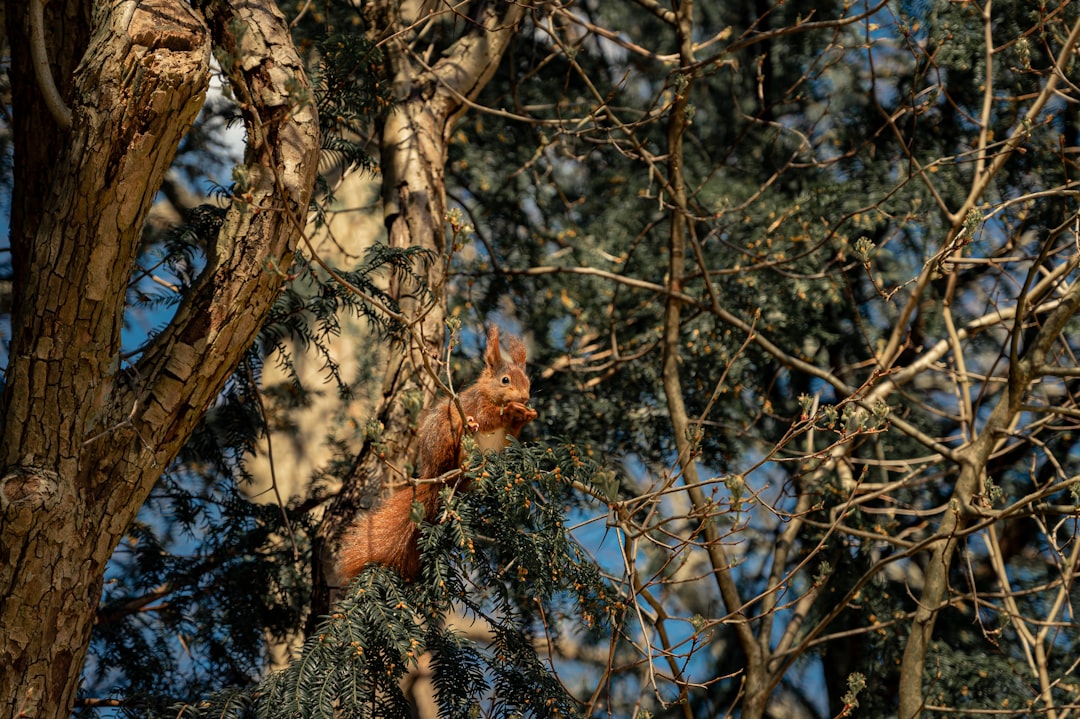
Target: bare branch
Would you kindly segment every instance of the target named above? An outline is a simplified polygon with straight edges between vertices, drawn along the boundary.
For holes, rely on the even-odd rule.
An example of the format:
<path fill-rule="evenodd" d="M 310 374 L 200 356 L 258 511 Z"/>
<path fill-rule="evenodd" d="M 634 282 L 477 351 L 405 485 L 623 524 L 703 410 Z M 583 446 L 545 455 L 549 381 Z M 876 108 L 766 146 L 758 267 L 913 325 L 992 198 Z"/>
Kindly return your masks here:
<path fill-rule="evenodd" d="M 47 108 L 60 128 L 67 131 L 72 125 L 72 113 L 61 97 L 55 83 L 48 57 L 44 33 L 43 5 L 45 0 L 29 0 L 29 12 L 31 32 L 30 45 L 34 63 L 35 76 Z"/>

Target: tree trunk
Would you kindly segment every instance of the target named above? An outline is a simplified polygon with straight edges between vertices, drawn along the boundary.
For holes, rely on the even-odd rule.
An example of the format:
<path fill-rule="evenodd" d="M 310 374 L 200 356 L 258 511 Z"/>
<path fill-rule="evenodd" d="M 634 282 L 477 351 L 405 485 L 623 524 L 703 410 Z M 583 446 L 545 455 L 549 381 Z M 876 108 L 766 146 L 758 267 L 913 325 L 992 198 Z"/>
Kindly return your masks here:
<path fill-rule="evenodd" d="M 98 2 L 89 17 L 78 0 L 49 0 L 42 23 L 32 17 L 42 4 L 8 1 L 6 11 L 12 50 L 15 168 L 11 233 L 15 308 L 0 431 L 0 624 L 6 633 L 0 652 L 0 717 L 69 717 L 108 560 L 160 473 L 169 465 L 255 335 L 284 278 L 267 267 L 288 267 L 314 182 L 319 142 L 314 108 L 296 105 L 286 84 L 307 82 L 283 18 L 271 3 L 210 2 L 201 14 L 184 0 Z M 245 162 L 249 196 L 233 202 L 202 273 L 167 327 L 128 365 L 119 352 L 126 290 L 136 260 L 143 223 L 180 140 L 199 111 L 208 82 L 211 45 L 242 103 L 250 140 Z"/>

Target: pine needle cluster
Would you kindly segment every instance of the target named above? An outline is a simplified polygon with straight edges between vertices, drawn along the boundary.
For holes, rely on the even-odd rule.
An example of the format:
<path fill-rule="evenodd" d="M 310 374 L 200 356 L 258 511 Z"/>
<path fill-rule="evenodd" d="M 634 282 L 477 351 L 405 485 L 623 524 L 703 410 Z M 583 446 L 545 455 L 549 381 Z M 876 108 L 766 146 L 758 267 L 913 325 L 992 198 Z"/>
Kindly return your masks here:
<path fill-rule="evenodd" d="M 429 259 L 431 254 L 418 247 L 394 248 L 377 242 L 367 249 L 363 260 L 351 268 L 332 268 L 333 277 L 310 261 L 308 256 L 299 253 L 293 272 L 295 276 L 275 302 L 258 336 L 257 343 L 248 357 L 256 366 L 265 357 L 274 356 L 286 372 L 293 373 L 292 348 L 313 353 L 323 362 L 327 379 L 335 382 L 342 397 L 349 397 L 349 389 L 340 374 L 330 344 L 340 333 L 343 316 L 363 317 L 382 342 L 400 345 L 408 334 L 396 317 L 400 316 L 398 303 L 384 288 L 386 276 L 413 281 L 424 300 L 431 298 L 424 284 L 417 282 L 416 267 Z M 299 394 L 304 392 L 299 379 L 294 376 L 295 389 Z"/>
<path fill-rule="evenodd" d="M 391 85 L 384 77 L 383 59 L 380 49 L 360 33 L 334 34 L 319 40 L 317 55 L 319 59 L 311 74 L 323 138 L 322 174 L 346 173 L 353 169 L 373 172 L 375 163 L 367 151 L 372 119 L 391 108 Z"/>

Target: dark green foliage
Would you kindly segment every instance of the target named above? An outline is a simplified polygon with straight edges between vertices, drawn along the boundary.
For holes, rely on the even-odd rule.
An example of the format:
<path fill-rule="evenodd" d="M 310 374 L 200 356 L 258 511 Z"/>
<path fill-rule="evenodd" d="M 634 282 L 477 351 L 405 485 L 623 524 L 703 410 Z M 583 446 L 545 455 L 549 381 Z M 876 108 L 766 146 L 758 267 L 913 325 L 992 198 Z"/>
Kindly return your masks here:
<path fill-rule="evenodd" d="M 902 553 L 903 546 L 871 538 L 925 539 L 928 513 L 948 505 L 957 468 L 947 463 L 903 465 L 931 452 L 905 432 L 847 433 L 842 394 L 820 376 L 824 371 L 859 391 L 875 387 L 880 354 L 917 275 L 946 239 L 951 220 L 942 209 L 962 207 L 976 172 L 975 152 L 987 76 L 981 4 L 912 2 L 883 7 L 863 24 L 768 37 L 768 32 L 843 15 L 838 3 L 695 3 L 695 41 L 725 33 L 717 48 L 697 54 L 717 61 L 695 77 L 683 172 L 690 190 L 689 271 L 681 280 L 686 299 L 679 329 L 679 373 L 689 416 L 703 419 L 699 461 L 706 475 L 755 468 L 747 483 L 766 492 L 768 510 L 741 515 L 748 529 L 729 538 L 741 565 L 734 571 L 743 598 L 762 597 L 778 538 L 800 493 L 813 497 L 781 602 L 805 593 L 821 561 L 829 562 L 825 591 L 811 618 L 818 621 L 846 597 L 852 605 L 829 624 L 821 665 L 830 704 L 820 709 L 821 689 L 798 687 L 807 667 L 791 668 L 791 692 L 823 715 L 837 715 L 850 672 L 863 672 L 880 691 L 860 694 L 860 717 L 894 713 L 899 662 L 919 592 L 904 582 L 920 573 L 917 559 L 901 558 L 886 572 L 880 563 Z M 489 86 L 484 103 L 532 117 L 534 125 L 490 114 L 465 124 L 451 149 L 448 177 L 459 189 L 451 192 L 477 226 L 477 253 L 456 255 L 457 305 L 477 318 L 512 303 L 514 320 L 535 336 L 535 363 L 548 370 L 533 383 L 540 435 L 568 433 L 620 457 L 654 483 L 675 465 L 672 432 L 659 371 L 671 211 L 664 185 L 667 115 L 644 121 L 678 82 L 672 65 L 650 64 L 640 52 L 620 53 L 591 36 L 566 53 L 551 52 L 544 34 L 524 35 Z M 956 327 L 999 307 L 1009 307 L 1043 238 L 1073 224 L 1074 198 L 1003 205 L 1003 201 L 1076 181 L 1077 167 L 1060 148 L 1076 144 L 1075 110 L 1054 102 L 1029 129 L 1015 127 L 1047 78 L 1051 56 L 1077 17 L 1076 3 L 1017 3 L 993 4 L 991 150 L 1015 131 L 1030 133 L 979 199 L 982 220 L 964 257 L 991 258 L 934 278 L 903 335 L 904 349 L 893 369 L 900 370 L 949 333 L 942 309 L 947 297 Z M 890 412 L 925 434 L 956 448 L 968 428 L 955 415 L 956 388 L 927 370 L 921 381 L 890 396 Z M 1015 500 L 1054 480 L 1053 458 L 1075 460 L 1077 435 L 1071 431 L 1016 444 L 991 462 L 990 476 L 1018 478 L 1003 493 Z M 939 628 L 940 638 L 958 656 L 995 654 L 978 672 L 1025 662 L 1019 641 L 995 643 L 995 635 L 948 630 L 978 624 L 981 604 L 968 596 Z M 654 52 L 675 52 L 669 27 L 618 2 L 581 9 L 592 22 Z M 1028 550 L 1009 557 L 1009 570 L 1027 587 L 1060 580 L 1033 529 L 1016 539 Z M 1008 355 L 1000 331 L 964 338 L 967 371 L 1000 372 Z M 980 600 L 998 591 L 979 535 L 949 581 L 958 595 L 972 586 L 971 570 L 981 574 Z M 704 605 L 723 614 L 710 581 L 658 588 L 667 608 Z M 800 395 L 835 404 L 836 418 L 819 422 L 809 451 L 806 434 L 790 435 L 801 414 Z M 851 481 L 801 458 L 841 441 L 850 445 Z M 747 341 L 748 334 L 713 311 L 718 306 L 819 372 L 806 372 Z M 941 665 L 955 676 L 938 704 L 961 703 L 959 689 L 977 683 L 958 661 Z M 902 477 L 909 483 L 847 512 L 856 485 L 884 486 Z M 712 677 L 745 667 L 719 631 Z M 1032 698 L 1030 687 L 1006 681 L 994 689 L 1017 707 Z M 979 426 L 993 406 L 997 384 L 987 383 L 973 399 Z M 708 688 L 717 713 L 737 703 L 735 683 Z M 1026 617 L 1046 612 L 1051 592 L 1020 606 Z M 1075 257 L 1064 236 L 1049 253 Z M 1076 334 L 1066 333 L 1060 352 L 1076 353 Z M 1055 656 L 1067 657 L 1072 637 L 1059 639 Z M 856 249 L 863 237 L 871 249 L 865 261 Z M 955 372 L 952 353 L 940 361 Z M 1000 702 L 965 705 L 1002 709 Z"/>
<path fill-rule="evenodd" d="M 318 195 L 313 196 L 311 206 L 315 227 L 321 227 L 326 221 L 326 211 L 334 204 L 336 184 L 346 175 L 354 171 L 375 172 L 377 162 L 370 154 L 375 120 L 392 108 L 390 84 L 384 76 L 381 51 L 360 33 L 326 35 L 321 29 L 314 41 L 315 51 L 311 55 L 318 60 L 310 72 L 322 136 L 323 149 L 317 182 Z"/>
<path fill-rule="evenodd" d="M 364 139 L 369 132 L 373 117 L 389 110 L 391 105 L 389 83 L 383 78 L 382 57 L 380 50 L 358 33 L 329 35 L 319 41 L 316 55 L 320 61 L 311 74 L 323 136 L 325 164 L 319 168 L 325 176 L 331 169 L 334 174 L 344 174 L 355 169 L 370 171 L 374 169 L 374 161 L 368 153 Z"/>
<path fill-rule="evenodd" d="M 968 652 L 967 647 L 980 645 L 973 636 L 966 637 L 958 636 L 964 632 L 978 632 L 978 627 L 967 626 L 966 620 L 958 616 L 959 622 L 950 623 L 943 628 L 946 636 L 932 645 L 927 660 L 927 672 L 924 684 L 928 703 L 943 706 L 956 706 L 959 712 L 966 710 L 987 710 L 1020 709 L 1015 705 L 1019 697 L 1033 697 L 1030 684 L 1023 678 L 1027 672 L 1019 657 L 1010 657 L 1008 653 L 989 648 L 985 653 Z M 1061 681 L 1062 677 L 1055 671 L 1055 679 Z M 953 618 L 949 611 L 943 619 Z"/>
<path fill-rule="evenodd" d="M 562 595 L 571 598 L 596 629 L 621 615 L 621 604 L 565 534 L 565 506 L 576 485 L 587 488 L 599 468 L 572 445 L 513 446 L 502 456 L 476 457 L 465 476 L 474 483 L 469 491 L 443 492 L 445 504 L 438 521 L 422 525 L 423 577 L 415 583 L 404 582 L 397 573 L 375 566 L 362 573 L 286 669 L 267 678 L 248 694 L 252 703 L 239 702 L 228 692 L 182 708 L 182 717 L 257 717 L 261 719 L 410 716 L 398 682 L 425 650 L 433 653 L 432 667 L 441 716 L 457 719 L 478 716 L 574 717 L 579 714 L 577 701 L 569 695 L 536 650 L 534 633 L 543 617 L 559 616 L 552 608 Z M 489 626 L 490 640 L 483 644 L 444 626 L 444 616 L 454 609 Z"/>
<path fill-rule="evenodd" d="M 291 530 L 282 525 L 282 511 L 271 505 L 255 505 L 237 496 L 235 485 L 223 478 L 213 482 L 185 470 L 167 474 L 156 488 L 125 543 L 117 550 L 106 582 L 84 679 L 84 694 L 94 697 L 113 695 L 142 698 L 128 707 L 135 715 L 168 705 L 179 696 L 192 696 L 208 687 L 248 683 L 260 674 L 266 637 L 286 638 L 303 615 L 308 602 L 308 582 L 295 559 L 307 553 L 303 515 L 291 515 Z"/>
<path fill-rule="evenodd" d="M 469 717 L 472 710 L 484 701 L 487 688 L 485 673 L 486 664 L 483 649 L 453 630 L 437 629 L 429 634 L 428 650 L 432 652 L 433 682 L 435 686 L 442 714 L 446 717 Z"/>

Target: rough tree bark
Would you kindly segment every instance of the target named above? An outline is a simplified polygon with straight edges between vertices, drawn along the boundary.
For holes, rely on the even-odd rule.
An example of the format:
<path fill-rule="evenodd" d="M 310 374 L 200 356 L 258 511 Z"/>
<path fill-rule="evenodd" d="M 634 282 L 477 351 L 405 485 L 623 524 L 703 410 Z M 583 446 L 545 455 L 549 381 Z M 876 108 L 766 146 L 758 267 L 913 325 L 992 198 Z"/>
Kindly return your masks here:
<path fill-rule="evenodd" d="M 435 396 L 435 385 L 424 367 L 433 367 L 444 345 L 445 226 L 446 204 L 444 169 L 449 138 L 457 121 L 493 75 L 524 14 L 526 4 L 497 1 L 462 4 L 454 12 L 469 13 L 470 20 L 456 23 L 463 31 L 431 65 L 425 62 L 426 53 L 415 46 L 423 35 L 419 30 L 433 9 L 423 3 L 414 4 L 383 0 L 367 4 L 365 11 L 385 54 L 393 79 L 396 105 L 381 127 L 380 166 L 383 176 L 384 219 L 391 247 L 421 247 L 430 251 L 433 260 L 416 268 L 437 299 L 432 303 L 418 300 L 417 287 L 398 283 L 390 288 L 413 331 L 409 351 L 390 353 L 377 416 L 384 428 L 378 449 L 369 441 L 357 457 L 351 476 L 326 514 L 319 531 L 315 564 L 316 586 L 313 619 L 327 610 L 331 592 L 344 582 L 335 572 L 334 559 L 340 530 L 362 509 L 374 486 L 407 479 L 409 462 L 415 453 L 415 433 L 404 398 L 407 393 L 420 392 L 427 406 Z"/>
<path fill-rule="evenodd" d="M 270 0 L 235 2 L 216 0 L 194 7 L 185 0 L 111 0 L 90 5 L 77 0 L 7 1 L 6 15 L 12 55 L 15 164 L 11 238 L 15 282 L 11 348 L 0 414 L 0 620 L 5 632 L 0 652 L 0 717 L 69 717 L 102 585 L 105 564 L 163 469 L 168 466 L 254 337 L 281 284 L 300 233 L 317 166 L 319 139 L 315 111 L 289 93 L 306 88 L 306 79 L 283 17 Z M 240 99 L 249 138 L 245 162 L 248 194 L 232 203 L 216 241 L 207 251 L 207 265 L 167 327 L 130 364 L 119 355 L 125 293 L 139 249 L 142 225 L 181 139 L 199 110 L 209 80 L 211 47 Z"/>

